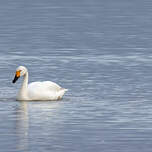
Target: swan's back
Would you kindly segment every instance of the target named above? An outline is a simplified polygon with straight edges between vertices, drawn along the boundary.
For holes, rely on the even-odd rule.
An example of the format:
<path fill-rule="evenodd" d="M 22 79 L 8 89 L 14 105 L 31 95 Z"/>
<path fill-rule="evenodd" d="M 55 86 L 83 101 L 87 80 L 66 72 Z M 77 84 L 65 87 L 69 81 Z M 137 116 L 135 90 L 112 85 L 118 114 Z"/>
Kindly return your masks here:
<path fill-rule="evenodd" d="M 49 81 L 44 81 L 42 82 L 33 82 L 28 85 L 28 94 L 32 100 L 56 100 L 61 99 L 64 94 L 64 93 L 68 90 L 61 87 L 57 84 L 53 82 Z"/>

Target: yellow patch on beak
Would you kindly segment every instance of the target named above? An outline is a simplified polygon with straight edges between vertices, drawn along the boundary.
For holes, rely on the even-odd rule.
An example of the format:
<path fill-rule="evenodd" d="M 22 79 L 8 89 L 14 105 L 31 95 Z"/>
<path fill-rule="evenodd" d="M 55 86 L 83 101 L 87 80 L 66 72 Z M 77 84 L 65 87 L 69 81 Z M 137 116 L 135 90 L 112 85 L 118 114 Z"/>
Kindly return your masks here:
<path fill-rule="evenodd" d="M 16 71 L 16 77 L 20 77 L 20 71 Z"/>

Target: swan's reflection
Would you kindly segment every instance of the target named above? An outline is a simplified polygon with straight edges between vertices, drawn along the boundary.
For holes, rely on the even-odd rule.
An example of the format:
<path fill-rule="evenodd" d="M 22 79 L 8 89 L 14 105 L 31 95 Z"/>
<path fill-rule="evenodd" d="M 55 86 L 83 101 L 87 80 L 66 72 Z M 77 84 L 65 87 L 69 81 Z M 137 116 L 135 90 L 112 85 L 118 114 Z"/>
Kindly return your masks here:
<path fill-rule="evenodd" d="M 27 150 L 28 148 L 28 139 L 29 127 L 29 123 L 28 108 L 28 102 L 24 101 L 22 101 L 18 104 L 20 104 L 18 107 L 16 113 L 17 111 L 17 116 L 16 127 L 17 133 L 19 140 L 18 144 L 17 145 L 17 149 L 20 150 Z"/>
<path fill-rule="evenodd" d="M 33 137 L 31 138 L 33 139 L 35 134 L 34 133 L 37 128 L 41 128 L 42 126 L 46 125 L 46 126 L 51 124 L 53 116 L 55 115 L 59 112 L 57 112 L 60 108 L 58 107 L 61 107 L 62 103 L 58 101 L 56 102 L 35 102 L 21 101 L 17 107 L 16 112 L 17 119 L 16 124 L 16 130 L 19 141 L 17 147 L 18 150 L 21 151 L 28 151 L 29 147 L 28 143 L 30 143 L 32 142 L 30 137 L 28 136 L 32 136 L 29 133 L 29 128 L 31 133 Z M 50 134 L 53 132 L 49 132 Z M 55 114 L 54 113 L 55 111 Z"/>

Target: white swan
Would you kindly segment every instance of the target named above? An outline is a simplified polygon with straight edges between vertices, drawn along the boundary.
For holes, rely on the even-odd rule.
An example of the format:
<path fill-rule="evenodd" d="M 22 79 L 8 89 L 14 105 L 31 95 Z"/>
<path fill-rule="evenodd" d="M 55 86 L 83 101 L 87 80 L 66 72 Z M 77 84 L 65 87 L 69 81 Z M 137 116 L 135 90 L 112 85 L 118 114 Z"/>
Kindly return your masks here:
<path fill-rule="evenodd" d="M 62 88 L 57 84 L 53 82 L 49 81 L 37 82 L 33 82 L 29 84 L 28 83 L 28 72 L 27 68 L 23 66 L 19 66 L 16 70 L 16 73 L 13 81 L 11 82 L 15 83 L 21 75 L 22 77 L 23 75 L 24 79 L 21 88 L 18 93 L 17 98 L 17 100 L 58 100 L 62 98 L 64 94 L 67 90 L 67 89 Z"/>

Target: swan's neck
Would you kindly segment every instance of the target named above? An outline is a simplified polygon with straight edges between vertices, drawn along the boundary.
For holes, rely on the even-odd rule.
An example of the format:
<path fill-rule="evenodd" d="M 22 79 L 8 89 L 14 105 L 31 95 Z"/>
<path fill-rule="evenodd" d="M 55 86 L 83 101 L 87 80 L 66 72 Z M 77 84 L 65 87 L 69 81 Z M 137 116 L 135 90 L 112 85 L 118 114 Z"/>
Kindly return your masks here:
<path fill-rule="evenodd" d="M 22 85 L 21 89 L 24 91 L 27 91 L 28 81 L 28 72 L 26 72 L 26 74 L 24 76 Z"/>
<path fill-rule="evenodd" d="M 18 98 L 21 100 L 27 100 L 28 96 L 28 72 L 26 72 L 26 74 L 24 76 L 22 85 L 18 95 Z"/>

